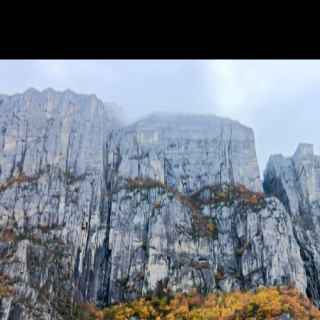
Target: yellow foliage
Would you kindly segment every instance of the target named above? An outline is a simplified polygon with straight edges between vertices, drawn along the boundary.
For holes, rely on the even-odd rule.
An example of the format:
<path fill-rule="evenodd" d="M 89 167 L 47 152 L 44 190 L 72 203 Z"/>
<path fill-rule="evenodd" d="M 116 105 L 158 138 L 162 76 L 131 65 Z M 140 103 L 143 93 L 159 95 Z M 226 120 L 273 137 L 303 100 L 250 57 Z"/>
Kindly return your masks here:
<path fill-rule="evenodd" d="M 155 297 L 143 298 L 123 304 L 114 305 L 99 311 L 95 310 L 91 310 L 91 316 L 98 320 L 127 320 L 131 317 L 136 317 L 141 320 L 158 320 L 162 319 L 167 320 L 214 320 L 275 319 L 284 314 L 290 314 L 294 319 L 305 320 L 309 319 L 320 320 L 320 311 L 304 296 L 295 289 L 283 287 L 284 288 L 262 288 L 255 291 L 257 292 L 242 292 L 238 291 L 227 293 L 208 294 L 207 296 L 202 296 L 195 291 L 192 291 L 188 294 L 177 294 L 173 297 L 157 298 Z"/>
<path fill-rule="evenodd" d="M 3 274 L 0 274 L 0 299 L 7 297 L 12 296 L 15 294 L 15 290 L 12 286 L 11 280 L 10 279 L 7 275 Z"/>
<path fill-rule="evenodd" d="M 3 192 L 8 189 L 14 186 L 14 185 L 18 185 L 23 183 L 32 182 L 40 178 L 38 177 L 40 176 L 26 176 L 25 174 L 21 173 L 19 175 L 11 177 L 6 181 L 0 184 L 0 192 Z"/>

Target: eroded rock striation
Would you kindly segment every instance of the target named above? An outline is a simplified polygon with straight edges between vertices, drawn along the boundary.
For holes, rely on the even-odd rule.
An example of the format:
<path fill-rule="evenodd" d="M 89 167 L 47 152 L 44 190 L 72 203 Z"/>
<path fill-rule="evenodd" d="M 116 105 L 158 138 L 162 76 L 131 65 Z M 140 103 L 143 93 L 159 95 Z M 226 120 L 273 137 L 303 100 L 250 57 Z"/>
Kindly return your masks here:
<path fill-rule="evenodd" d="M 263 191 L 256 155 L 253 130 L 235 121 L 213 116 L 182 115 L 157 113 L 128 126 L 122 126 L 114 106 L 102 102 L 95 95 L 78 95 L 69 90 L 61 92 L 48 89 L 41 92 L 31 89 L 22 94 L 0 97 L 0 281 L 0 319 L 72 319 L 74 303 L 89 302 L 100 306 L 115 302 L 130 300 L 158 290 L 186 291 L 196 287 L 203 293 L 293 283 L 302 293 L 307 293 L 317 301 L 319 287 L 317 277 L 318 260 L 317 221 L 318 182 L 318 158 L 310 153 L 310 146 L 301 146 L 293 160 L 280 157 L 271 158 L 266 172 L 264 185 L 267 195 Z"/>
<path fill-rule="evenodd" d="M 263 285 L 272 285 L 293 282 L 304 292 L 306 285 L 306 277 L 298 245 L 294 236 L 290 216 L 277 198 L 264 196 L 261 192 L 261 185 L 255 151 L 253 131 L 236 122 L 211 116 L 193 116 L 157 114 L 140 121 L 133 125 L 114 132 L 108 138 L 106 148 L 106 179 L 107 191 L 110 195 L 110 277 L 109 296 L 110 302 L 127 300 L 164 286 L 174 290 L 186 290 L 196 287 L 202 292 L 217 290 L 248 289 Z"/>
<path fill-rule="evenodd" d="M 60 319 L 69 309 L 73 297 L 83 301 L 96 301 L 101 289 L 106 257 L 106 225 L 104 216 L 105 190 L 103 179 L 103 145 L 108 132 L 117 125 L 118 121 L 113 106 L 105 104 L 94 95 L 78 95 L 69 90 L 60 92 L 49 89 L 39 92 L 33 88 L 24 93 L 11 96 L 0 96 L 0 226 L 1 230 L 0 249 L 0 274 L 9 279 L 10 284 L 14 287 L 15 294 L 1 297 L 0 319 Z"/>
<path fill-rule="evenodd" d="M 285 157 L 281 155 L 275 155 L 270 157 L 265 173 L 264 187 L 267 193 L 277 196 L 284 204 L 291 217 L 294 230 L 295 236 L 299 245 L 307 277 L 307 293 L 319 307 L 320 303 L 320 204 L 320 156 L 314 154 L 313 145 L 309 144 L 300 144 L 292 157 Z"/>

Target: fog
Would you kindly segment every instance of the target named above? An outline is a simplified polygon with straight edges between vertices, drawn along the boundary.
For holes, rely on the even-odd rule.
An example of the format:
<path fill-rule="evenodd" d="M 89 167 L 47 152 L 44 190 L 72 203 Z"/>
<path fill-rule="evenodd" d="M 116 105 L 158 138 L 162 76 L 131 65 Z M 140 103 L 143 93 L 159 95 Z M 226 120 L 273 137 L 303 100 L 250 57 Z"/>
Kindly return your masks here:
<path fill-rule="evenodd" d="M 51 87 L 57 90 L 70 89 L 78 93 L 96 94 L 103 101 L 115 103 L 120 106 L 127 122 L 131 122 L 152 112 L 157 111 L 211 114 L 231 118 L 253 128 L 255 133 L 257 153 L 261 172 L 263 170 L 270 154 L 281 153 L 288 156 L 294 152 L 299 142 L 314 143 L 316 153 L 320 153 L 318 139 L 320 131 L 319 125 L 320 115 L 320 61 L 316 60 L 159 60 L 14 60 L 0 60 L 0 93 L 9 94 L 20 93 L 31 87 L 41 90 Z"/>

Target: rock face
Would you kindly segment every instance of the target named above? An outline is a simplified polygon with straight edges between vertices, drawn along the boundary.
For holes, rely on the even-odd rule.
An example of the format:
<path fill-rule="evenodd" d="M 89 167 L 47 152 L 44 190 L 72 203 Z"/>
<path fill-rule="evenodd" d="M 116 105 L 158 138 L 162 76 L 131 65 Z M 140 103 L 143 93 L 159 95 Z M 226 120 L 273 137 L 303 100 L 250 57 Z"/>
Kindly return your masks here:
<path fill-rule="evenodd" d="M 265 179 L 264 183 L 265 189 L 269 194 L 276 195 L 285 205 L 291 216 L 293 223 L 295 236 L 299 244 L 302 257 L 307 276 L 307 293 L 319 307 L 320 303 L 320 156 L 314 154 L 312 145 L 308 144 L 300 144 L 295 153 L 291 158 L 286 158 L 281 155 L 275 155 L 270 157 L 265 173 Z"/>
<path fill-rule="evenodd" d="M 109 204 L 110 212 L 110 261 L 111 268 L 109 302 L 127 300 L 164 286 L 176 291 L 197 287 L 203 292 L 219 289 L 227 291 L 238 288 L 248 289 L 263 285 L 272 285 L 293 282 L 304 292 L 306 285 L 306 277 L 298 245 L 294 236 L 290 217 L 281 203 L 274 197 L 267 198 L 262 195 L 252 130 L 232 121 L 214 117 L 170 116 L 162 114 L 154 115 L 131 126 L 112 133 L 107 140 L 106 179 L 107 191 L 112 197 Z"/>
<path fill-rule="evenodd" d="M 41 92 L 31 89 L 24 93 L 12 96 L 0 96 L 0 320 L 71 319 L 74 302 L 91 302 L 100 305 L 132 299 L 150 292 L 169 288 L 174 291 L 196 288 L 205 293 L 213 290 L 252 289 L 260 286 L 294 283 L 302 292 L 306 292 L 317 300 L 318 289 L 317 204 L 320 190 L 317 186 L 320 159 L 310 154 L 310 146 L 302 146 L 292 160 L 280 157 L 270 160 L 265 179 L 265 187 L 270 196 L 263 194 L 256 156 L 253 131 L 237 122 L 212 116 L 199 116 L 155 114 L 122 129 L 113 107 L 102 102 L 93 95 L 79 95 L 69 91 L 59 92 L 49 89 Z"/>
<path fill-rule="evenodd" d="M 262 191 L 262 188 L 256 156 L 253 131 L 237 122 L 213 116 L 181 115 L 158 113 L 150 116 L 128 127 L 121 130 L 120 134 L 113 134 L 113 140 L 121 139 L 121 155 L 124 160 L 119 169 L 121 175 L 132 177 L 139 176 L 153 178 L 167 183 L 171 186 L 175 186 L 181 191 L 189 193 L 200 188 L 205 185 L 228 183 L 232 184 L 240 183 L 255 191 Z"/>
<path fill-rule="evenodd" d="M 1 299 L 0 319 L 60 319 L 73 296 L 83 300 L 96 301 L 101 286 L 104 270 L 103 265 L 106 260 L 106 226 L 104 214 L 105 190 L 103 179 L 103 146 L 107 134 L 117 123 L 113 108 L 103 103 L 93 95 L 79 95 L 69 91 L 59 92 L 49 89 L 42 92 L 31 89 L 24 93 L 11 96 L 0 96 L 0 223 L 1 231 L 0 251 L 1 255 L 0 275 L 9 278 L 16 291 L 15 295 L 10 295 Z"/>

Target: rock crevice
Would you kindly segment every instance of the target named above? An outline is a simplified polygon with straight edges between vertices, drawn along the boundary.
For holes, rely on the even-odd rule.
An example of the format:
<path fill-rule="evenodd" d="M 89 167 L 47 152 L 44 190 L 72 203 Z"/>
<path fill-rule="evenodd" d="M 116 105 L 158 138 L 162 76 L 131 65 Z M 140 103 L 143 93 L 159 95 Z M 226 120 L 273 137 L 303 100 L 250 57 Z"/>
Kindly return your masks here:
<path fill-rule="evenodd" d="M 6 279 L 5 286 L 0 287 L 0 319 L 70 319 L 76 303 L 87 302 L 103 306 L 114 302 L 127 301 L 167 287 L 175 292 L 197 288 L 200 292 L 227 291 L 293 283 L 302 292 L 307 294 L 319 304 L 318 268 L 320 264 L 318 238 L 320 186 L 320 160 L 309 145 L 302 145 L 291 160 L 278 156 L 270 158 L 264 181 L 265 194 L 262 187 L 256 155 L 253 131 L 237 122 L 213 116 L 155 114 L 123 128 L 113 108 L 93 95 L 78 95 L 69 90 L 60 92 L 49 89 L 40 92 L 33 89 L 22 94 L 0 97 L 0 220 L 0 279 Z"/>

